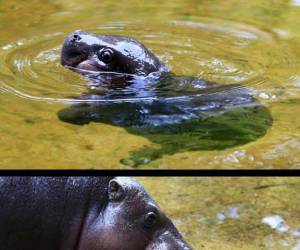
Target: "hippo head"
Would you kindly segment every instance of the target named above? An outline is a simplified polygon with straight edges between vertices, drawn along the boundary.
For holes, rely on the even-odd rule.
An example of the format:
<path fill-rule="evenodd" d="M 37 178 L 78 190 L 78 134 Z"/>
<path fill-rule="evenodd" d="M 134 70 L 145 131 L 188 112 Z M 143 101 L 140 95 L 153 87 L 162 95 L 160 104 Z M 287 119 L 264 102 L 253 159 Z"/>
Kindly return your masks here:
<path fill-rule="evenodd" d="M 163 71 L 167 70 L 165 65 L 161 63 L 159 59 L 139 42 L 131 38 L 123 36 L 101 35 L 93 35 L 81 30 L 77 30 L 69 35 L 66 39 L 63 45 L 61 57 L 61 61 L 62 65 L 84 74 L 84 72 L 114 72 L 138 75 L 147 75 L 152 72 Z"/>
<path fill-rule="evenodd" d="M 84 229 L 79 246 L 80 250 L 155 250 L 191 250 L 171 221 L 161 210 L 156 203 L 152 200 L 143 187 L 131 178 L 122 177 L 118 177 L 111 180 L 108 187 L 108 204 L 100 211 L 98 215 L 93 217 Z"/>

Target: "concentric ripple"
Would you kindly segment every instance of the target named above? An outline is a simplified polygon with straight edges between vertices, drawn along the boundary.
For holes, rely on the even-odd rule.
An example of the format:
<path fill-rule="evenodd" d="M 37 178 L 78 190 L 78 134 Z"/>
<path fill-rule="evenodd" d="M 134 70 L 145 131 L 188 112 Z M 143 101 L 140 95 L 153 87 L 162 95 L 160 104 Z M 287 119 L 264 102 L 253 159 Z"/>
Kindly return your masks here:
<path fill-rule="evenodd" d="M 152 29 L 144 30 L 145 23 L 138 22 L 112 23 L 87 31 L 98 34 L 119 34 L 132 36 L 142 42 L 170 66 L 171 70 L 178 75 L 201 77 L 207 80 L 224 84 L 243 84 L 250 87 L 264 83 L 266 79 L 264 75 L 268 67 L 278 61 L 283 60 L 278 54 L 278 44 L 274 33 L 260 30 L 250 25 L 228 22 L 217 20 L 204 19 L 198 22 L 173 21 L 154 25 Z M 60 32 L 49 34 L 42 34 L 38 37 L 25 38 L 5 45 L 0 48 L 1 58 L 0 65 L 2 73 L 0 83 L 0 92 L 6 92 L 15 94 L 23 98 L 52 102 L 63 102 L 102 101 L 104 100 L 79 100 L 75 97 L 86 91 L 86 79 L 60 65 L 60 50 L 67 33 Z M 128 97 L 124 96 L 119 99 L 109 100 L 104 101 L 128 101 Z M 140 100 L 144 98 L 158 98 L 154 96 L 148 96 L 135 99 Z M 293 60 L 285 58 L 284 60 Z"/>

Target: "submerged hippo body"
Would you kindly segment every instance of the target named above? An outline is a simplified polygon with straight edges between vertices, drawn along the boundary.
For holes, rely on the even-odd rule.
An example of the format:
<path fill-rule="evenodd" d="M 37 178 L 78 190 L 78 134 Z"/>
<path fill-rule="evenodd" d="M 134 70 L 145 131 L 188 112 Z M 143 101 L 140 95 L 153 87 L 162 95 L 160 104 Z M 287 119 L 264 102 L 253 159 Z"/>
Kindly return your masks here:
<path fill-rule="evenodd" d="M 163 249 L 176 250 L 191 249 L 183 239 L 172 223 L 149 196 L 141 185 L 131 178 L 118 177 L 0 177 L 0 235 L 1 249 L 10 250 L 96 250 L 156 250 Z"/>
<path fill-rule="evenodd" d="M 130 133 L 146 137 L 152 142 L 161 146 L 153 148 L 148 147 L 139 151 L 133 152 L 129 160 L 121 161 L 126 164 L 136 166 L 159 158 L 164 154 L 198 150 L 219 150 L 251 142 L 264 135 L 273 122 L 269 110 L 257 101 L 249 89 L 237 84 L 220 84 L 189 76 L 178 76 L 173 73 L 152 53 L 139 42 L 131 38 L 119 36 L 103 36 L 93 35 L 83 31 L 76 31 L 67 37 L 62 48 L 61 63 L 65 66 L 84 75 L 88 81 L 88 92 L 76 98 L 81 101 L 58 112 L 58 116 L 62 121 L 81 125 L 93 122 L 101 122 L 125 128 Z"/>

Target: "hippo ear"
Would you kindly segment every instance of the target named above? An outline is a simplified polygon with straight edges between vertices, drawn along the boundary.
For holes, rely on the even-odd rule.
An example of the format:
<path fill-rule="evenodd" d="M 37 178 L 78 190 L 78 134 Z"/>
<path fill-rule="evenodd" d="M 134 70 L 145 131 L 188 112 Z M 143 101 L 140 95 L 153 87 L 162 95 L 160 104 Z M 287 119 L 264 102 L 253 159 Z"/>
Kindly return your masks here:
<path fill-rule="evenodd" d="M 124 190 L 121 184 L 115 179 L 111 180 L 110 181 L 108 187 L 108 192 L 109 200 L 112 201 L 120 201 L 124 198 L 125 194 Z"/>

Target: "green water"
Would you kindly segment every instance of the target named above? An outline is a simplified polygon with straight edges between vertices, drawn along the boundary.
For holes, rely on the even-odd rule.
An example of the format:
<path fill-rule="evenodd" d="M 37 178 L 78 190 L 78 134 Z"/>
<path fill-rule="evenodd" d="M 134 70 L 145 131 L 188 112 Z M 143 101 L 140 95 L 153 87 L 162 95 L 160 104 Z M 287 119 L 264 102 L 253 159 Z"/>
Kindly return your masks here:
<path fill-rule="evenodd" d="M 0 168 L 104 168 L 131 168 L 134 164 L 129 163 L 136 157 L 138 162 L 143 162 L 143 157 L 151 158 L 138 168 L 178 168 L 185 165 L 191 168 L 295 168 L 300 166 L 299 148 L 300 144 L 299 92 L 300 88 L 299 56 L 300 52 L 299 40 L 300 32 L 299 19 L 300 7 L 298 1 L 253 1 L 249 2 L 233 1 L 144 1 L 100 1 L 31 1 L 1 1 L 0 14 L 0 146 Z M 263 133 L 255 137 L 246 131 L 241 137 L 238 132 L 224 130 L 224 134 L 242 138 L 240 143 L 233 143 L 227 147 L 222 147 L 222 137 L 214 137 L 216 130 L 206 131 L 209 125 L 200 130 L 208 135 L 210 141 L 206 142 L 205 136 L 197 140 L 198 145 L 191 150 L 183 140 L 193 143 L 196 139 L 185 137 L 144 136 L 140 133 L 132 133 L 124 128 L 103 123 L 91 123 L 83 126 L 73 125 L 60 121 L 56 115 L 59 110 L 69 107 L 65 100 L 86 91 L 86 80 L 77 74 L 60 66 L 60 47 L 66 35 L 77 29 L 83 29 L 100 34 L 119 34 L 131 36 L 139 40 L 156 54 L 178 75 L 199 77 L 223 84 L 237 83 L 252 89 L 256 98 L 260 101 L 272 116 L 273 122 Z M 224 118 L 214 123 L 218 126 L 223 127 Z M 214 147 L 209 146 L 213 143 L 218 144 Z"/>

